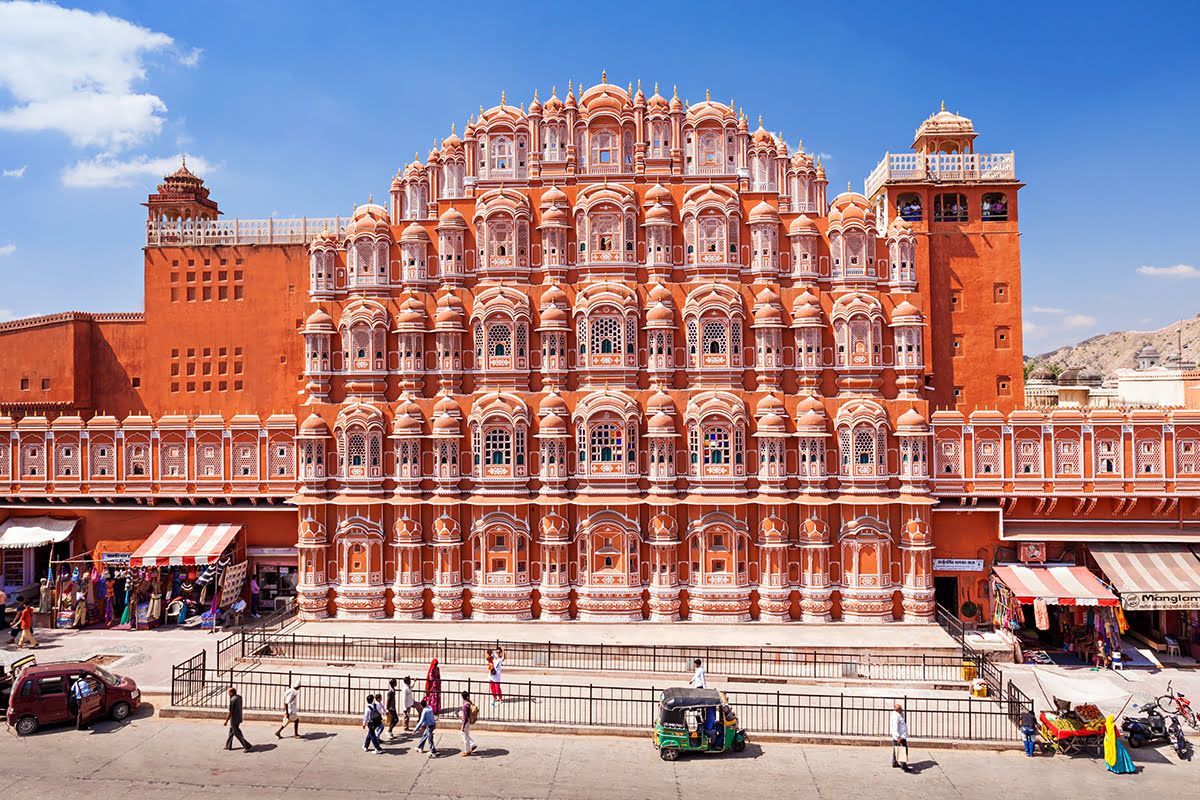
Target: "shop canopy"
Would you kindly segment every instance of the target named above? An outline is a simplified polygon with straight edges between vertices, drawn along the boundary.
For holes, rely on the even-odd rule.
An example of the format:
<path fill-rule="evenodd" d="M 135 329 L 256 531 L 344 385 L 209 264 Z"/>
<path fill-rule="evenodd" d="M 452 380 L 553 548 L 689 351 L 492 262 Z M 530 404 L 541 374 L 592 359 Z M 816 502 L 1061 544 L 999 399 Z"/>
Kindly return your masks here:
<path fill-rule="evenodd" d="M 205 565 L 216 561 L 243 526 L 236 524 L 205 525 L 201 524 L 159 525 L 152 534 L 130 557 L 130 566 L 160 566 Z"/>
<path fill-rule="evenodd" d="M 1090 545 L 1089 549 L 1101 569 L 1121 596 L 1122 606 L 1129 610 L 1177 609 L 1200 609 L 1200 561 L 1187 545 L 1115 542 Z"/>
<path fill-rule="evenodd" d="M 993 570 L 998 579 L 1006 585 L 1021 603 L 1031 603 L 1039 598 L 1052 605 L 1105 606 L 1118 606 L 1117 597 L 1105 587 L 1095 575 L 1082 566 L 1053 564 L 1052 565 L 1009 565 L 995 566 Z"/>
<path fill-rule="evenodd" d="M 0 549 L 20 549 L 37 547 L 66 540 L 77 525 L 79 519 L 57 519 L 46 516 L 23 518 L 10 518 L 0 525 Z"/>

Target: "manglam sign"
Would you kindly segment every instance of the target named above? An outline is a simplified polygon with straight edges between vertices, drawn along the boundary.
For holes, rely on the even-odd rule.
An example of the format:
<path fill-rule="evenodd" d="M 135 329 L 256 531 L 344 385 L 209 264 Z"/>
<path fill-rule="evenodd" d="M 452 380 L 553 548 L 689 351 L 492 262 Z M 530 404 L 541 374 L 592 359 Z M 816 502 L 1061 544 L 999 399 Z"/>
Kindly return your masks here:
<path fill-rule="evenodd" d="M 1151 610 L 1200 610 L 1200 592 L 1128 592 L 1121 595 L 1122 607 L 1128 611 Z"/>

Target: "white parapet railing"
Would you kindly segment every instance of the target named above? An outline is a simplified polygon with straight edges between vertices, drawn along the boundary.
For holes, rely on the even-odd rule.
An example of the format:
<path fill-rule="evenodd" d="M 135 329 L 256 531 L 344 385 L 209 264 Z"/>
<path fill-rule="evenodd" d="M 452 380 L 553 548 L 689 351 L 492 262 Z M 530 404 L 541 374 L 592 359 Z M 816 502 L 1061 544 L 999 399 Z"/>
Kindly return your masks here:
<path fill-rule="evenodd" d="M 327 230 L 335 234 L 339 240 L 343 238 L 352 219 L 340 217 L 242 220 L 236 218 L 228 220 L 151 220 L 147 222 L 146 247 L 186 245 L 212 246 L 254 244 L 308 244 L 320 233 Z"/>
<path fill-rule="evenodd" d="M 887 153 L 865 181 L 865 195 L 870 198 L 886 183 L 894 181 L 926 181 L 1015 180 L 1015 154 L 1011 152 L 994 154 L 966 153 L 947 154 L 941 153 L 923 155 L 915 153 Z"/>

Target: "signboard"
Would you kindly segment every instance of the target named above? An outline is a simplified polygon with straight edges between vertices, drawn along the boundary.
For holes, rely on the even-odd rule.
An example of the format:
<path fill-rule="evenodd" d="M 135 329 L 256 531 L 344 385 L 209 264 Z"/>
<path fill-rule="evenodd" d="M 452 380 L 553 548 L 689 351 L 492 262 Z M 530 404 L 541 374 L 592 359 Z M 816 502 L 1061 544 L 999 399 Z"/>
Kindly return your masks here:
<path fill-rule="evenodd" d="M 1200 592 L 1130 592 L 1121 594 L 1121 603 L 1123 608 L 1130 611 L 1149 610 L 1200 610 Z"/>
<path fill-rule="evenodd" d="M 102 565 L 129 565 L 132 552 L 103 552 L 100 556 Z"/>
<path fill-rule="evenodd" d="M 936 571 L 979 572 L 983 571 L 983 563 L 982 559 L 939 559 L 935 558 L 933 561 L 933 569 Z"/>

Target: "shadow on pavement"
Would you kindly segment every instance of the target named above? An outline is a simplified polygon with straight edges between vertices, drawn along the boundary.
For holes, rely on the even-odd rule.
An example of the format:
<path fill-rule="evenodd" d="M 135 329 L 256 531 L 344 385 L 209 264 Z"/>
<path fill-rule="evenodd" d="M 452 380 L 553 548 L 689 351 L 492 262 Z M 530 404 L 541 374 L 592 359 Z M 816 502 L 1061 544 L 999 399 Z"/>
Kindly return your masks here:
<path fill-rule="evenodd" d="M 298 738 L 302 740 L 311 741 L 319 740 L 336 736 L 337 734 L 333 732 L 320 731 L 320 732 L 303 733 Z"/>
<path fill-rule="evenodd" d="M 493 758 L 505 756 L 510 754 L 510 751 L 503 748 L 476 748 L 472 753 L 472 757 L 485 758 Z"/>
<path fill-rule="evenodd" d="M 930 760 L 926 760 L 922 761 L 916 762 L 909 764 L 910 771 L 918 774 L 930 768 L 935 767 L 938 765 L 936 761 Z"/>

